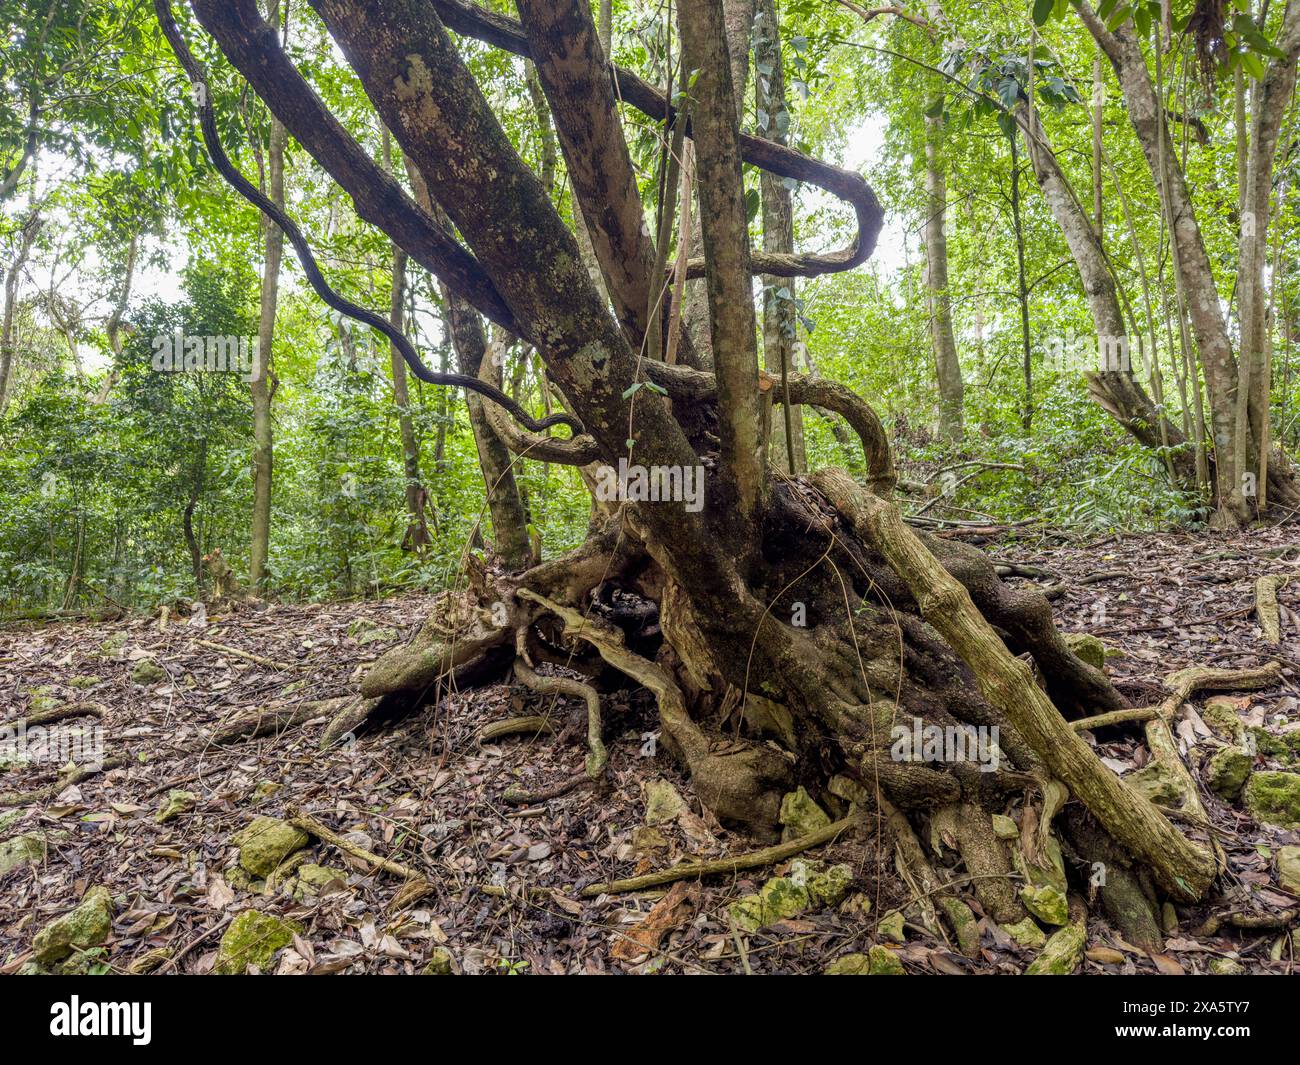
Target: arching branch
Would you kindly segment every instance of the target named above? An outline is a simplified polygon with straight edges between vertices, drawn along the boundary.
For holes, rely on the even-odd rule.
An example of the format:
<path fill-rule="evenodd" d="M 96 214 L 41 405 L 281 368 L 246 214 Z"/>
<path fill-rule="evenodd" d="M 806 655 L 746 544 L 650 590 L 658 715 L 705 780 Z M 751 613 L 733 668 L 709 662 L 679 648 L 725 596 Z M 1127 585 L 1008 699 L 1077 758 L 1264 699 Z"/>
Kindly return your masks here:
<path fill-rule="evenodd" d="M 872 407 L 846 385 L 832 380 L 791 373 L 788 380 L 789 402 L 818 408 L 840 414 L 856 432 L 863 446 L 869 488 L 875 495 L 888 496 L 897 481 L 891 447 L 883 425 Z M 653 382 L 666 390 L 672 399 L 696 403 L 716 400 L 716 384 L 714 375 L 707 372 L 647 360 L 643 365 L 646 376 Z M 774 402 L 783 403 L 787 400 L 779 377 L 760 370 L 758 387 L 765 391 L 770 390 Z"/>
<path fill-rule="evenodd" d="M 297 224 L 243 176 L 226 155 L 216 128 L 210 88 L 203 70 L 189 49 L 176 23 L 168 0 L 155 0 L 155 10 L 164 35 L 195 88 L 204 142 L 216 168 L 232 187 L 274 221 L 292 244 L 312 288 L 325 303 L 340 313 L 370 326 L 386 336 L 403 357 L 419 379 L 431 384 L 457 386 L 479 393 L 505 408 L 520 422 L 534 432 L 541 432 L 553 425 L 565 424 L 576 432 L 581 432 L 581 422 L 567 414 L 558 413 L 539 421 L 533 418 L 519 404 L 499 390 L 469 375 L 433 372 L 422 361 L 408 337 L 383 317 L 350 301 L 331 288 L 321 272 L 313 252 Z"/>
<path fill-rule="evenodd" d="M 833 166 L 761 137 L 741 134 L 741 154 L 744 161 L 776 175 L 815 185 L 851 204 L 857 217 L 858 233 L 853 243 L 841 250 L 825 253 L 776 254 L 754 251 L 751 256 L 753 272 L 772 275 L 811 277 L 849 270 L 865 262 L 874 249 L 883 221 L 883 212 L 873 191 L 860 174 Z M 471 37 L 523 57 L 533 58 L 528 36 L 518 21 L 477 7 L 462 0 L 430 0 L 445 26 L 464 36 Z M 675 110 L 660 91 L 634 73 L 618 66 L 611 69 L 618 99 L 657 121 L 672 120 Z M 704 277 L 703 258 L 688 263 L 688 277 Z M 688 123 L 685 135 L 694 135 Z"/>

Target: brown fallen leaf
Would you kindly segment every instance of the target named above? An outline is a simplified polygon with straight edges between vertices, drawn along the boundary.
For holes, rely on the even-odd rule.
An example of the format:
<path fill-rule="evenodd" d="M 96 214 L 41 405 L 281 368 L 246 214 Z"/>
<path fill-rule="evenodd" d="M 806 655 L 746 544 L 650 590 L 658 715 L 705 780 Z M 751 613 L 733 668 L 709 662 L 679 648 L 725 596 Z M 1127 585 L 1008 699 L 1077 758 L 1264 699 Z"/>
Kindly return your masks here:
<path fill-rule="evenodd" d="M 630 962 L 656 949 L 664 936 L 687 921 L 700 902 L 701 890 L 698 884 L 678 881 L 668 893 L 654 905 L 644 920 L 635 927 L 615 944 L 611 955 L 617 960 Z"/>
<path fill-rule="evenodd" d="M 1084 955 L 1087 959 L 1100 964 L 1107 964 L 1122 965 L 1125 960 L 1125 956 L 1122 952 L 1106 946 L 1095 946 L 1086 950 Z"/>
<path fill-rule="evenodd" d="M 1164 954 L 1151 954 L 1150 956 L 1158 971 L 1163 975 L 1187 975 L 1181 964 L 1171 956 Z"/>

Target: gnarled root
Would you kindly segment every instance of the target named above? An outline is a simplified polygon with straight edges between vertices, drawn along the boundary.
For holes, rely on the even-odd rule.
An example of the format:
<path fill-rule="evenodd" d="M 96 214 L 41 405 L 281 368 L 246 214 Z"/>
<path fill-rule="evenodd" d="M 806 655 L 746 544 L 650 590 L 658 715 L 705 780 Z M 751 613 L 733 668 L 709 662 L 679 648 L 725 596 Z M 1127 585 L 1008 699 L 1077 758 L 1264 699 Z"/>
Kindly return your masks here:
<path fill-rule="evenodd" d="M 965 589 L 949 575 L 903 521 L 897 507 L 866 493 L 842 471 L 824 470 L 811 479 L 855 531 L 878 550 L 911 589 L 924 617 L 971 668 L 985 698 L 1005 715 L 1010 725 L 1024 738 L 1044 765 L 1092 810 L 1109 834 L 1150 867 L 1164 890 L 1176 898 L 1193 901 L 1201 897 L 1217 873 L 1216 860 L 1208 848 L 1194 844 L 1175 829 L 1150 802 L 1135 793 L 1101 763 L 1036 684 L 1027 665 L 1013 656 L 977 609 Z"/>
<path fill-rule="evenodd" d="M 665 740 L 688 766 L 701 801 L 721 819 L 748 824 L 757 831 L 770 835 L 778 819 L 781 797 L 790 788 L 790 769 L 784 758 L 769 749 L 736 742 L 712 743 L 701 728 L 690 717 L 678 685 L 661 666 L 633 653 L 625 645 L 623 633 L 597 618 L 580 614 L 529 589 L 520 589 L 520 597 L 541 606 L 563 619 L 566 636 L 589 642 L 609 665 L 639 682 L 656 695 Z"/>

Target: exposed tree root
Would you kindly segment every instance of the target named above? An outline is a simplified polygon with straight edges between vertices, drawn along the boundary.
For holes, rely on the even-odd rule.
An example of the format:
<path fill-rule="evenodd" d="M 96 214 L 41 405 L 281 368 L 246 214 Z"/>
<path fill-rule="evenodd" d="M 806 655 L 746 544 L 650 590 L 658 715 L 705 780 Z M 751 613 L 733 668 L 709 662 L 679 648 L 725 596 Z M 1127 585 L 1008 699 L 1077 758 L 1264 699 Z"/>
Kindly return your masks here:
<path fill-rule="evenodd" d="M 529 805 L 549 801 L 563 796 L 583 787 L 593 785 L 596 781 L 584 772 L 570 777 L 546 788 L 530 791 L 515 787 L 507 789 L 502 797 L 505 802 L 514 805 Z"/>
<path fill-rule="evenodd" d="M 580 896 L 591 897 L 603 894 L 616 894 L 649 889 L 682 880 L 720 874 L 733 874 L 740 871 L 778 863 L 814 847 L 831 841 L 857 824 L 866 827 L 865 822 L 855 814 L 833 822 L 810 834 L 782 843 L 739 855 L 703 861 L 682 863 L 669 869 L 601 884 L 592 884 L 582 889 Z"/>
<path fill-rule="evenodd" d="M 984 697 L 1002 712 L 1047 768 L 1087 804 L 1111 836 L 1150 866 L 1164 890 L 1177 898 L 1192 902 L 1201 897 L 1218 871 L 1211 851 L 1188 840 L 1150 803 L 1103 766 L 1034 682 L 1028 666 L 1011 654 L 976 607 L 965 589 L 945 571 L 904 522 L 896 507 L 866 493 L 842 471 L 822 470 L 811 479 L 857 532 L 878 549 L 911 588 L 925 618 L 973 669 Z"/>
<path fill-rule="evenodd" d="M 1274 645 L 1281 643 L 1281 626 L 1278 599 L 1278 594 L 1281 588 L 1293 578 L 1293 574 L 1270 574 L 1258 578 L 1255 583 L 1255 609 L 1257 620 L 1267 642 Z"/>
<path fill-rule="evenodd" d="M 527 715 L 514 717 L 490 723 L 481 730 L 478 737 L 480 743 L 491 742 L 504 737 L 517 734 L 526 734 L 535 736 L 543 732 L 552 733 L 556 731 L 555 725 L 547 715 Z"/>
<path fill-rule="evenodd" d="M 790 787 L 790 769 L 784 759 L 767 748 L 732 742 L 714 745 L 690 717 L 680 689 L 664 668 L 626 649 L 623 633 L 595 617 L 583 617 L 579 612 L 549 600 L 530 589 L 521 589 L 519 595 L 546 608 L 564 621 L 566 635 L 592 644 L 610 666 L 633 678 L 656 695 L 665 740 L 686 762 L 702 801 L 722 819 L 748 823 L 760 830 L 776 823 L 782 794 Z"/>
<path fill-rule="evenodd" d="M 608 760 L 608 754 L 602 738 L 602 725 L 599 695 L 592 686 L 571 678 L 559 676 L 542 676 L 536 673 L 522 656 L 515 661 L 515 677 L 531 690 L 544 694 L 563 694 L 583 699 L 587 709 L 587 739 L 590 752 L 586 764 L 586 774 L 594 780 L 602 774 Z"/>
<path fill-rule="evenodd" d="M 289 823 L 317 838 L 334 846 L 345 853 L 372 866 L 375 870 L 382 869 L 409 881 L 424 879 L 418 873 L 406 866 L 375 854 L 347 840 L 340 835 L 309 816 L 296 807 L 291 807 L 287 810 Z"/>

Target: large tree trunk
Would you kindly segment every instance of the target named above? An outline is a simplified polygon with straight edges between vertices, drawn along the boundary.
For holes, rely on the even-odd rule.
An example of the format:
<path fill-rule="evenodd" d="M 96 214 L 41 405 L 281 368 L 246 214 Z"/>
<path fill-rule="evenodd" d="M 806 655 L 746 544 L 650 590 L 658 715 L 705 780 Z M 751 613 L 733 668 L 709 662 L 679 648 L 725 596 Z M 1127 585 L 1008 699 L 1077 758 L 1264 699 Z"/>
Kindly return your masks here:
<path fill-rule="evenodd" d="M 925 119 L 925 161 L 926 209 L 925 228 L 926 276 L 930 330 L 939 394 L 939 434 L 950 442 L 959 442 L 963 436 L 964 386 L 952 322 L 951 300 L 948 288 L 948 262 L 946 230 L 947 185 L 942 152 L 943 116 L 926 114 Z"/>

